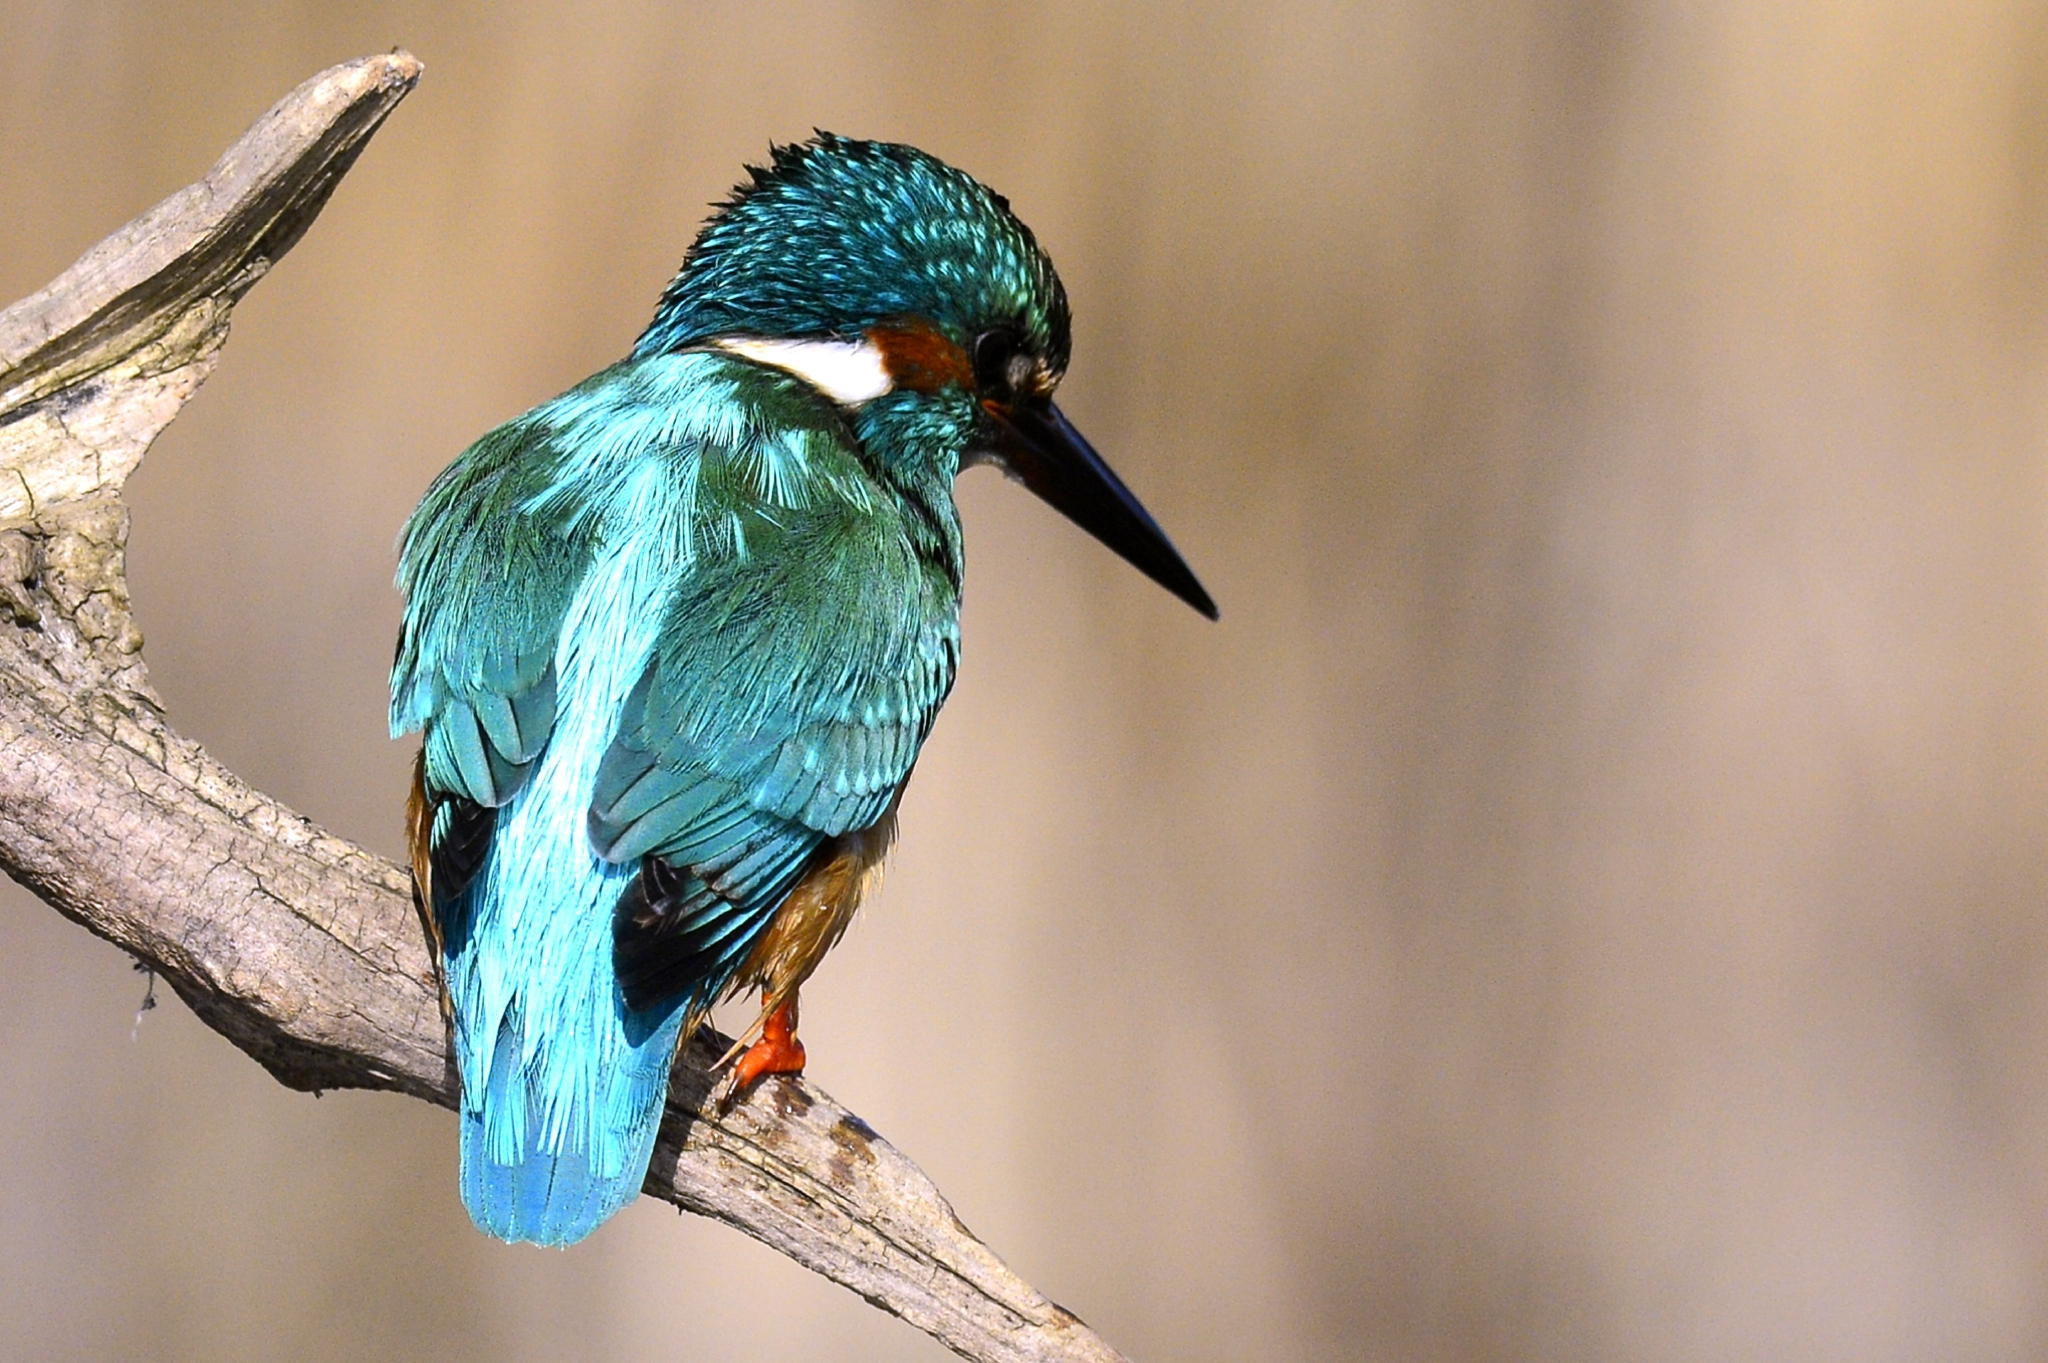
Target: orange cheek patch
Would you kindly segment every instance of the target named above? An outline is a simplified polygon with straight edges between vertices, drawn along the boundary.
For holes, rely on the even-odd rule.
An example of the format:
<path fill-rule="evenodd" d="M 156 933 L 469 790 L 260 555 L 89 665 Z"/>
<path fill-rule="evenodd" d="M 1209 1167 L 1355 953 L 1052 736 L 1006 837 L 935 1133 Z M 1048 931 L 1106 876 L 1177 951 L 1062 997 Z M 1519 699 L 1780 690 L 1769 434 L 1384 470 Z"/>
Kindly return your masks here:
<path fill-rule="evenodd" d="M 881 354 L 883 365 L 895 388 L 930 393 L 954 383 L 973 389 L 973 367 L 966 352 L 929 322 L 915 317 L 906 321 L 881 324 L 868 330 L 865 337 Z"/>

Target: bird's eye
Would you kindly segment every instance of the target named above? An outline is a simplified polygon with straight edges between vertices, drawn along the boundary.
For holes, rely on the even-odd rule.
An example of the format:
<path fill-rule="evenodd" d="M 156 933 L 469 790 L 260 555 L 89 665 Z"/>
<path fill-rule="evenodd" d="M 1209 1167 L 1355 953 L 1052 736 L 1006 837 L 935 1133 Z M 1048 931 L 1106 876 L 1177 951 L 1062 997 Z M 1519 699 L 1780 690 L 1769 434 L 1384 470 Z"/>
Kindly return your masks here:
<path fill-rule="evenodd" d="M 1030 357 L 1022 352 L 1014 335 L 1006 330 L 997 329 L 982 333 L 974 342 L 973 361 L 976 385 L 983 398 L 1007 404 L 1013 401 L 1032 372 Z"/>

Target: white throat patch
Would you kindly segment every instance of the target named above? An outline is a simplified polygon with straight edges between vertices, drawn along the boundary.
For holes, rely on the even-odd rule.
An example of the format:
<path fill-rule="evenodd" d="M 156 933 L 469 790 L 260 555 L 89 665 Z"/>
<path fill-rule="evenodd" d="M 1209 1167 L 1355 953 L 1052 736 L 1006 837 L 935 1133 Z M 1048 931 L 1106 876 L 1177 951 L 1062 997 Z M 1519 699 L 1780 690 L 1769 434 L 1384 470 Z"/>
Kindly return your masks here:
<path fill-rule="evenodd" d="M 884 363 L 882 351 L 867 340 L 766 339 L 720 338 L 712 344 L 730 353 L 794 373 L 840 405 L 858 405 L 890 392 L 894 386 Z"/>

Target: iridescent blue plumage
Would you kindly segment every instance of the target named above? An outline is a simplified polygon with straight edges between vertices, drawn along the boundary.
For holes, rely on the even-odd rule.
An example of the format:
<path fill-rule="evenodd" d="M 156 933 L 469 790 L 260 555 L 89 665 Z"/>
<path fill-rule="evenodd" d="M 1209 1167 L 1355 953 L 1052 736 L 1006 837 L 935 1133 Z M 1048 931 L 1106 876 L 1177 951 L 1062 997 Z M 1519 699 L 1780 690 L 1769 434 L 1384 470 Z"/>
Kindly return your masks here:
<path fill-rule="evenodd" d="M 798 986 L 842 930 L 889 838 L 896 801 L 955 674 L 963 551 L 950 484 L 965 460 L 994 458 L 1202 609 L 1214 610 L 1137 504 L 1048 403 L 1067 352 L 1066 304 L 1050 265 L 1001 200 L 969 178 L 911 149 L 824 138 L 778 154 L 705 230 L 632 357 L 482 438 L 435 481 L 405 530 L 399 578 L 407 603 L 392 684 L 393 733 L 425 730 L 414 800 L 415 869 L 424 916 L 439 945 L 462 1088 L 462 1196 L 478 1225 L 506 1239 L 565 1245 L 586 1235 L 640 1190 L 679 1036 L 724 993 L 759 985 L 769 1033 L 741 1065 L 742 1077 L 802 1064 L 788 1030 Z"/>

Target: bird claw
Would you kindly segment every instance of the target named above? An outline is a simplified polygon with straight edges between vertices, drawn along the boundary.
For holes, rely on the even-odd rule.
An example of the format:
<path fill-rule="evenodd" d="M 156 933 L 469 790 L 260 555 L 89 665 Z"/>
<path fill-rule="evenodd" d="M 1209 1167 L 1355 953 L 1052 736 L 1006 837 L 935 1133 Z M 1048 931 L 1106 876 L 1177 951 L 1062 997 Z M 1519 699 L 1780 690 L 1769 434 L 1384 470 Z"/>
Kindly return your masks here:
<path fill-rule="evenodd" d="M 772 1074 L 800 1074 L 805 1067 L 806 1055 L 803 1045 L 794 1035 L 796 1012 L 794 998 L 763 1011 L 754 1025 L 731 1047 L 714 1068 L 722 1069 L 731 1066 L 713 1091 L 714 1105 L 720 1113 L 726 1112 L 760 1079 Z M 758 1039 L 748 1042 L 758 1032 Z"/>

